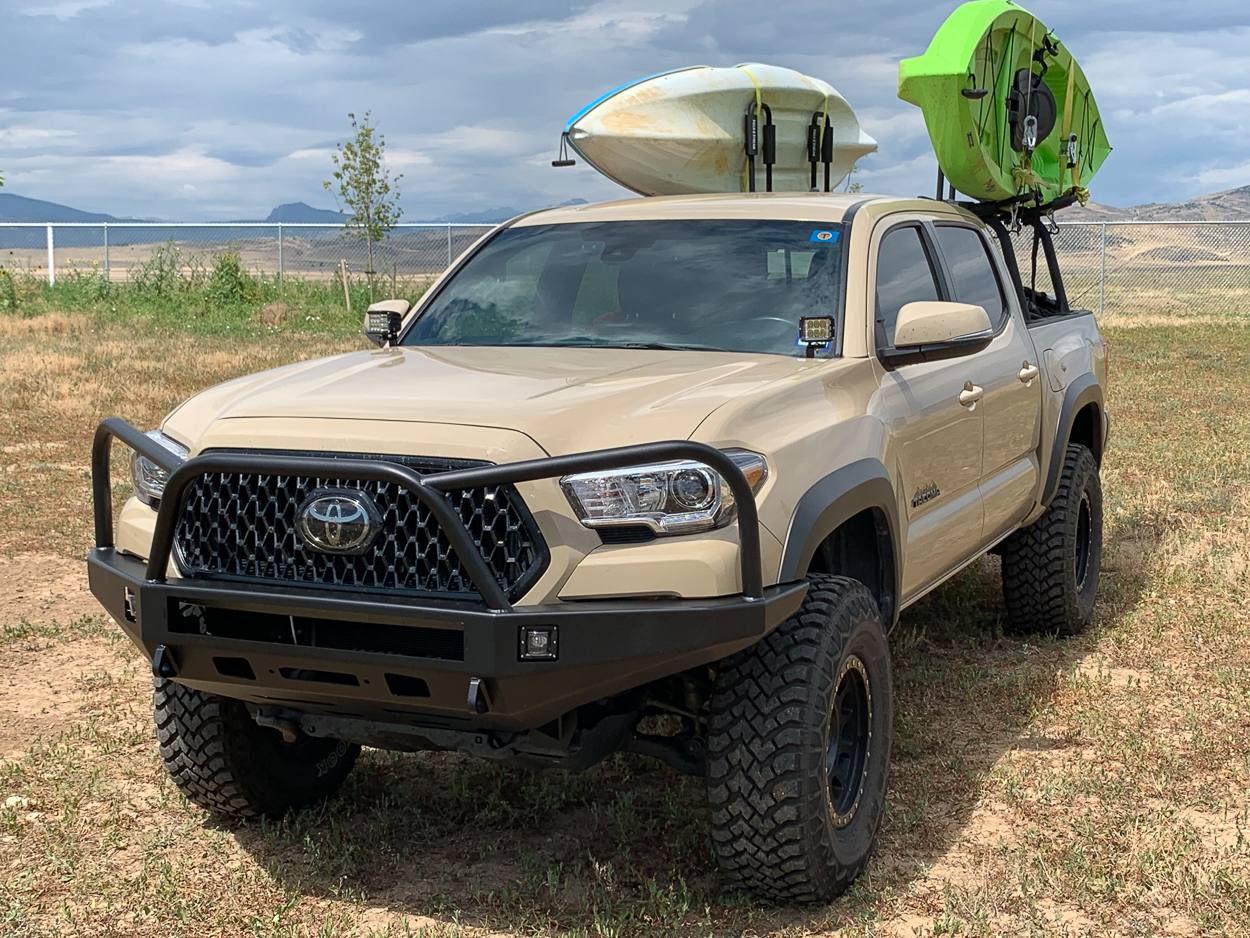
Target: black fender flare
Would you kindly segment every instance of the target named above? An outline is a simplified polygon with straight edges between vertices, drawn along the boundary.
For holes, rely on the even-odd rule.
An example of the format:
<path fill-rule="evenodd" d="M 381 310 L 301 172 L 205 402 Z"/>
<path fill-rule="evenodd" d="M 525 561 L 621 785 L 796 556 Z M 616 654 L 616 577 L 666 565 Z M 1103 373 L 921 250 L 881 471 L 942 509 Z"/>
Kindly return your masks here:
<path fill-rule="evenodd" d="M 1046 480 L 1042 492 L 1041 503 L 1048 507 L 1056 495 L 1061 476 L 1067 447 L 1076 417 L 1085 407 L 1092 403 L 1097 406 L 1099 425 L 1095 431 L 1100 437 L 1105 428 L 1104 399 L 1103 390 L 1093 373 L 1086 373 L 1073 380 L 1066 390 L 1056 429 L 1056 433 L 1047 471 Z M 1095 455 L 1101 463 L 1102 438 L 1098 438 Z"/>
<path fill-rule="evenodd" d="M 891 612 L 896 616 L 898 608 L 898 591 L 901 580 L 901 546 L 897 502 L 893 484 L 884 464 L 876 458 L 865 458 L 853 462 L 823 477 L 808 489 L 795 507 L 784 545 L 779 579 L 781 583 L 796 581 L 806 576 L 812 559 L 822 542 L 845 522 L 867 509 L 874 509 L 881 514 L 888 529 L 891 549 L 893 605 Z"/>

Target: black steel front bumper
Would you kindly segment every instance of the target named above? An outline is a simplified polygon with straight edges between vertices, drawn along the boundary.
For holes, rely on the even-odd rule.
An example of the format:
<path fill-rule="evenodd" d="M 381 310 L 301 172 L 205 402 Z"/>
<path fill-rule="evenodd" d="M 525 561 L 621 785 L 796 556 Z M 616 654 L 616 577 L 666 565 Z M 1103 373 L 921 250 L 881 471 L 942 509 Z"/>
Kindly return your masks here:
<path fill-rule="evenodd" d="M 720 658 L 756 642 L 798 609 L 807 588 L 803 582 L 763 589 L 755 499 L 743 474 L 724 453 L 702 444 L 676 441 L 422 476 L 401 465 L 370 460 L 343 460 L 214 453 L 182 461 L 131 426 L 113 417 L 100 425 L 93 452 L 96 546 L 88 560 L 91 591 L 162 673 L 192 687 L 260 704 L 395 723 L 404 720 L 452 729 L 531 729 L 582 705 Z M 512 607 L 443 492 L 483 485 L 496 485 L 665 460 L 694 458 L 721 472 L 737 500 L 743 595 L 711 599 L 662 601 L 579 601 Z M 243 471 L 379 480 L 399 484 L 431 508 L 482 598 L 480 603 L 308 588 L 293 584 L 252 584 L 166 576 L 178 517 L 189 485 L 203 473 Z M 171 472 L 159 512 L 150 557 L 146 562 L 114 549 L 109 458 L 114 436 Z M 519 647 L 524 628 L 555 627 L 559 642 L 556 660 L 522 660 Z M 234 624 L 229 638 L 188 627 L 190 608 Z M 317 630 L 334 636 L 334 648 L 316 641 Z"/>

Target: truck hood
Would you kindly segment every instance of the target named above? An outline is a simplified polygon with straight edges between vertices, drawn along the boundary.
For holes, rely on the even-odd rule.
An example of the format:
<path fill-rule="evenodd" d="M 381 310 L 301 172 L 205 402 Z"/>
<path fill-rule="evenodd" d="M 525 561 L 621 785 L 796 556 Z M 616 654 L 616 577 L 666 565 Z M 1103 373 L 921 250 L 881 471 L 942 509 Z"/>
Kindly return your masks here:
<path fill-rule="evenodd" d="M 363 351 L 296 364 L 231 381 L 196 395 L 171 414 L 164 425 L 167 432 L 198 450 L 198 442 L 216 421 L 252 418 L 311 418 L 405 422 L 498 428 L 524 433 L 551 455 L 658 440 L 688 438 L 708 415 L 726 402 L 772 382 L 793 378 L 817 363 L 778 355 L 596 348 L 424 347 Z"/>

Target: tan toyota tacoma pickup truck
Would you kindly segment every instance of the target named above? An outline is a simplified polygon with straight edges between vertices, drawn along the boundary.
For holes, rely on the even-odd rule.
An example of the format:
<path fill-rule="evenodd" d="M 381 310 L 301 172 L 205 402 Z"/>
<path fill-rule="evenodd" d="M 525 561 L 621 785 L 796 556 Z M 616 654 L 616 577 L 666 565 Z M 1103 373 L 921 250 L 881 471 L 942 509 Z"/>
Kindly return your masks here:
<path fill-rule="evenodd" d="M 1001 553 L 1007 628 L 1072 635 L 1089 622 L 1099 575 L 1102 523 L 1099 468 L 1107 435 L 1104 344 L 1091 313 L 1069 309 L 1045 219 L 1023 215 L 1049 269 L 1052 293 L 1023 284 L 1004 222 L 947 202 L 799 193 L 637 199 L 529 213 L 489 233 L 454 263 L 413 307 L 395 300 L 370 309 L 365 332 L 380 347 L 288 366 L 228 382 L 192 397 L 147 434 L 114 417 L 99 426 L 93 457 L 96 548 L 89 557 L 91 590 L 153 664 L 156 735 L 168 770 L 190 801 L 226 816 L 274 815 L 328 796 L 344 781 L 362 745 L 405 751 L 450 750 L 527 767 L 586 768 L 619 749 L 650 755 L 707 780 L 711 837 L 728 881 L 775 900 L 820 901 L 840 894 L 865 866 L 883 815 L 892 738 L 892 678 L 887 638 L 901 611 L 987 552 Z M 109 474 L 111 440 L 131 447 L 134 492 L 114 519 Z"/>

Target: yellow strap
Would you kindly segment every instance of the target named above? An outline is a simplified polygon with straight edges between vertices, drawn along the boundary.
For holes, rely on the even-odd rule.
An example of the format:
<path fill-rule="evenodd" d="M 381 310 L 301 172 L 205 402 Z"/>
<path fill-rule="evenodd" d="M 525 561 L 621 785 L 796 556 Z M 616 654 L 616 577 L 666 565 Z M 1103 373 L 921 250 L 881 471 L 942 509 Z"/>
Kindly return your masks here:
<path fill-rule="evenodd" d="M 1071 132 L 1073 102 L 1074 98 L 1074 75 L 1076 64 L 1072 59 L 1069 67 L 1065 99 L 1063 123 L 1061 137 L 1061 145 L 1066 155 L 1069 137 Z M 1079 153 L 1078 157 L 1071 167 L 1072 173 L 1072 184 L 1074 188 L 1080 188 L 1079 165 Z M 1063 175 L 1062 170 L 1060 174 L 1061 180 Z"/>
<path fill-rule="evenodd" d="M 746 73 L 752 82 L 755 90 L 756 108 L 757 119 L 761 111 L 762 99 L 760 86 L 757 79 L 745 65 L 736 66 Z M 744 160 L 740 190 L 746 193 L 748 186 L 748 163 Z"/>
<path fill-rule="evenodd" d="M 739 68 L 745 72 L 752 81 L 755 91 L 757 112 L 760 108 L 762 103 L 760 86 L 758 81 L 751 71 L 744 65 L 740 65 Z"/>
<path fill-rule="evenodd" d="M 1018 160 L 1012 171 L 1012 176 L 1018 188 L 1031 187 L 1036 184 L 1033 180 L 1038 180 L 1032 169 L 1032 151 L 1026 151 Z M 1030 28 L 1028 69 L 1030 76 L 1025 103 L 1025 112 L 1026 119 L 1031 111 L 1032 75 L 1032 56 L 1035 50 L 1035 33 L 1037 20 L 1033 17 Z"/>

